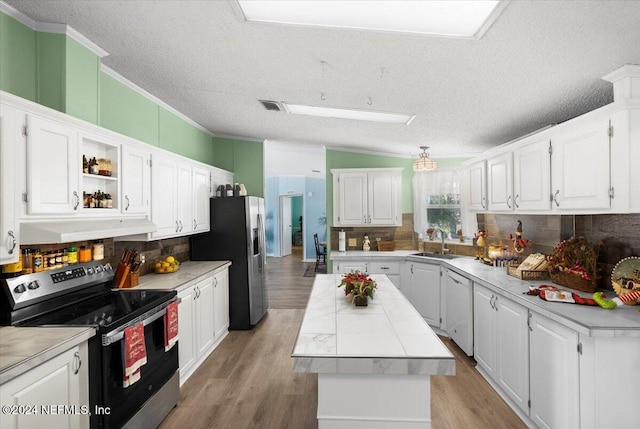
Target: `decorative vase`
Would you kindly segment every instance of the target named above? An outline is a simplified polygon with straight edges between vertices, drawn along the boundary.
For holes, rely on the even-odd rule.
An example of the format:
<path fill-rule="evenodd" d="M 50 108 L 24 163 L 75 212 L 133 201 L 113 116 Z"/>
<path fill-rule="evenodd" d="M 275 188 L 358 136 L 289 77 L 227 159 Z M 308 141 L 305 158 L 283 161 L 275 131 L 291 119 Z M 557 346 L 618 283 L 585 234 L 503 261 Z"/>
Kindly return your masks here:
<path fill-rule="evenodd" d="M 368 304 L 368 300 L 367 296 L 356 295 L 354 298 L 355 307 L 356 306 L 367 306 Z"/>

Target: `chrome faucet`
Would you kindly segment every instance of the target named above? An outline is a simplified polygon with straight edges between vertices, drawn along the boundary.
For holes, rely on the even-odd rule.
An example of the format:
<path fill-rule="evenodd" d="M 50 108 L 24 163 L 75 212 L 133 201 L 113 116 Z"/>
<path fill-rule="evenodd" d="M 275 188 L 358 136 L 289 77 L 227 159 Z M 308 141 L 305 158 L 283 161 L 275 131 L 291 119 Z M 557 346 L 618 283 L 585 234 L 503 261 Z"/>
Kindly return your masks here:
<path fill-rule="evenodd" d="M 443 255 L 448 252 L 449 252 L 449 249 L 445 248 L 444 236 L 445 234 L 443 230 L 439 228 L 435 228 L 436 230 L 440 232 L 441 240 L 441 254 L 443 254 Z"/>

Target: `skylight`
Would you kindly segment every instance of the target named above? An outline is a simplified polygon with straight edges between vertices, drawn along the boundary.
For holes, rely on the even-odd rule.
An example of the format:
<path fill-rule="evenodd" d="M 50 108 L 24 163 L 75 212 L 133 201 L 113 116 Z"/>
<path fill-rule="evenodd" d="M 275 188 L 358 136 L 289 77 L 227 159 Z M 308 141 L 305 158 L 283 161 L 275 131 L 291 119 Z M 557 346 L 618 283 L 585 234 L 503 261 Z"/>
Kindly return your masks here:
<path fill-rule="evenodd" d="M 291 25 L 345 28 L 406 33 L 415 33 L 449 37 L 480 38 L 498 16 L 509 1 L 462 1 L 350 0 L 338 1 L 316 0 L 236 0 L 246 20 L 251 21 Z"/>
<path fill-rule="evenodd" d="M 283 103 L 282 104 L 288 113 L 312 116 L 344 119 L 359 120 L 384 123 L 408 125 L 415 117 L 415 115 L 395 113 L 390 113 L 368 110 L 346 109 L 293 104 Z"/>

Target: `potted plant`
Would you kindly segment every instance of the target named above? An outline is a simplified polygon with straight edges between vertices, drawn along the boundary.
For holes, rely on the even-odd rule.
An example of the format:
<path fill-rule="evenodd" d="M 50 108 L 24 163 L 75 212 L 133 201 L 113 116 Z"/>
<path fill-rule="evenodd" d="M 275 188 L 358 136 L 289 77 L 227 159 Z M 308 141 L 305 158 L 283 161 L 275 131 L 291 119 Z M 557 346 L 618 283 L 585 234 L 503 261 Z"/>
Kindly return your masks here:
<path fill-rule="evenodd" d="M 368 301 L 368 297 L 373 297 L 374 291 L 377 286 L 376 282 L 365 274 L 356 270 L 344 275 L 340 284 L 338 287 L 345 286 L 345 295 L 357 306 L 367 306 Z"/>

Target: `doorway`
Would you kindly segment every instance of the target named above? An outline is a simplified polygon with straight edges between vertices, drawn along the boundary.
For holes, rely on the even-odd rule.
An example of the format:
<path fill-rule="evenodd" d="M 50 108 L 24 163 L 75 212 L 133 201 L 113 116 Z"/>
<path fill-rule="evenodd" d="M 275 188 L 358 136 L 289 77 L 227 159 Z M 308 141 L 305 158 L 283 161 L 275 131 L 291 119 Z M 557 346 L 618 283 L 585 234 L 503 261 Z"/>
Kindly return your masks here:
<path fill-rule="evenodd" d="M 281 195 L 280 198 L 280 255 L 283 257 L 291 255 L 294 259 L 304 260 L 304 252 L 303 209 L 304 202 L 302 194 L 293 194 L 291 195 Z"/>

